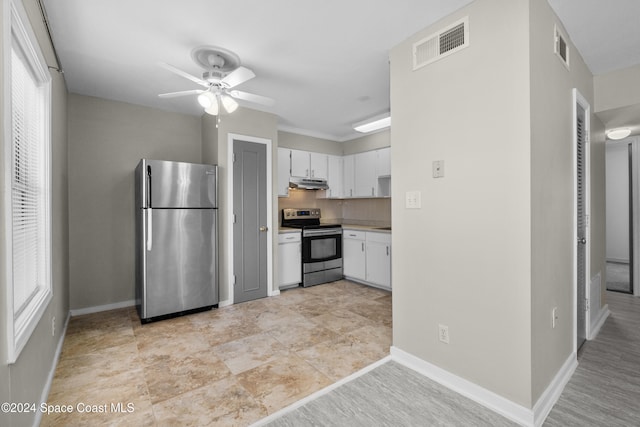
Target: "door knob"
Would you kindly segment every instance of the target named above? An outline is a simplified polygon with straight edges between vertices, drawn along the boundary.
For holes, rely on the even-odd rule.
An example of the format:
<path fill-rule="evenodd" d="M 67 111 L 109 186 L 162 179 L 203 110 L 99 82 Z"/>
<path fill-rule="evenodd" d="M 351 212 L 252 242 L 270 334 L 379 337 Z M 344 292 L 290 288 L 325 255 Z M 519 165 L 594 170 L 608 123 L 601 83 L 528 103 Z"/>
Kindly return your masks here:
<path fill-rule="evenodd" d="M 578 241 L 578 243 L 585 244 L 586 244 L 586 238 L 582 237 L 584 238 L 579 238 Z"/>
<path fill-rule="evenodd" d="M 260 226 L 259 229 L 259 231 L 264 232 L 268 230 L 268 227 L 264 226 Z"/>

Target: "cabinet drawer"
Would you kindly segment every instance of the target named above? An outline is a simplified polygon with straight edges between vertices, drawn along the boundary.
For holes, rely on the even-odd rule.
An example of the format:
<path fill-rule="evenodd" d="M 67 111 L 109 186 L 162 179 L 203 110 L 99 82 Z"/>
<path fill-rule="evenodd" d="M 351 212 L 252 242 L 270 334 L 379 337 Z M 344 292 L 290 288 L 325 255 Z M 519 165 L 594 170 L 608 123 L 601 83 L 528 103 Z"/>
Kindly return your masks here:
<path fill-rule="evenodd" d="M 377 242 L 386 244 L 390 244 L 391 242 L 391 234 L 387 233 L 370 232 L 366 232 L 366 240 L 369 242 Z"/>
<path fill-rule="evenodd" d="M 278 236 L 278 243 L 289 243 L 300 242 L 301 240 L 301 233 L 299 232 L 290 232 L 288 233 L 280 233 Z"/>
<path fill-rule="evenodd" d="M 343 237 L 344 239 L 348 239 L 365 240 L 366 236 L 366 232 L 364 231 L 345 229 L 343 229 Z"/>

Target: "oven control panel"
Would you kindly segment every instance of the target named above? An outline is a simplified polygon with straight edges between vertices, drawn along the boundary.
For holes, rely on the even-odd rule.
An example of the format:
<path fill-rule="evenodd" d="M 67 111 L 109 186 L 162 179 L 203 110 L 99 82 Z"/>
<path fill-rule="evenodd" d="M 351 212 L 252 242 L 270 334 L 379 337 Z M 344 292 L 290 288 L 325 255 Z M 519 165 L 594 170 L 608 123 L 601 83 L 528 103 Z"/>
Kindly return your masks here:
<path fill-rule="evenodd" d="M 284 208 L 283 211 L 283 216 L 285 220 L 311 219 L 320 219 L 321 213 L 319 208 L 310 208 L 306 209 L 294 208 Z"/>

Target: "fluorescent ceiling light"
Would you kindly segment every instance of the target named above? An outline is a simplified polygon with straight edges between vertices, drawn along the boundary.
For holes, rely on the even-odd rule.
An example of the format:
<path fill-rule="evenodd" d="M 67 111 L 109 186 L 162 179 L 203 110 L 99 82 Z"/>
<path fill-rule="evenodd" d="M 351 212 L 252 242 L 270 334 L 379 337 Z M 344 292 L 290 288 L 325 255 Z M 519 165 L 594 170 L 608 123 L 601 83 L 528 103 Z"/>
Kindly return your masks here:
<path fill-rule="evenodd" d="M 385 114 L 371 118 L 365 121 L 354 124 L 353 127 L 357 132 L 366 133 L 385 128 L 390 126 L 391 122 L 390 114 L 386 113 Z"/>
<path fill-rule="evenodd" d="M 631 132 L 632 131 L 628 128 L 621 128 L 617 129 L 609 130 L 606 133 L 607 138 L 613 140 L 618 140 L 623 139 L 629 136 Z"/>

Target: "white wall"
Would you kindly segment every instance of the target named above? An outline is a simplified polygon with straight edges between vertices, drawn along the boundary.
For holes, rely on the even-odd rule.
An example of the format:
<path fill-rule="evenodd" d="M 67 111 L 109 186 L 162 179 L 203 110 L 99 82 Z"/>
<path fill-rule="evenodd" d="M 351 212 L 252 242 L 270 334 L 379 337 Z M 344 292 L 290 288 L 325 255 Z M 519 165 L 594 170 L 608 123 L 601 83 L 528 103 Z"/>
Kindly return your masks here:
<path fill-rule="evenodd" d="M 608 141 L 606 145 L 606 258 L 610 261 L 629 263 L 629 241 L 630 237 L 629 222 L 629 158 L 628 145 L 636 138 L 627 138 L 620 141 Z"/>
<path fill-rule="evenodd" d="M 72 310 L 134 300 L 135 273 L 134 194 L 134 169 L 141 158 L 190 162 L 201 162 L 201 126 L 199 117 L 178 114 L 130 104 L 74 94 L 70 94 L 68 103 L 69 117 L 69 208 L 70 238 L 70 303 Z"/>

